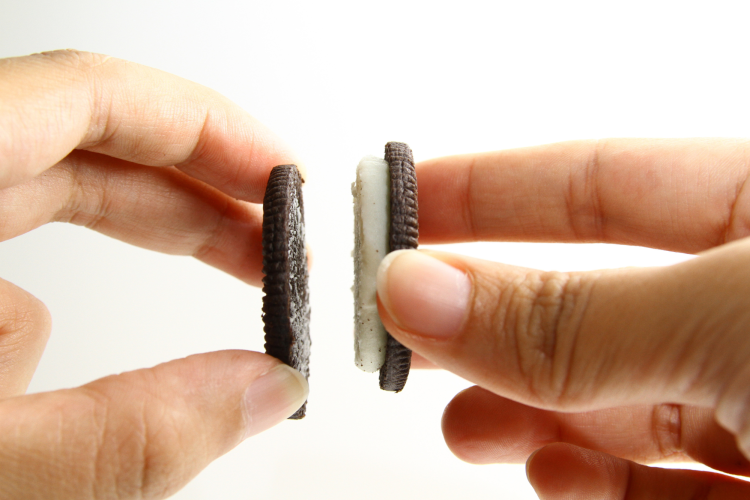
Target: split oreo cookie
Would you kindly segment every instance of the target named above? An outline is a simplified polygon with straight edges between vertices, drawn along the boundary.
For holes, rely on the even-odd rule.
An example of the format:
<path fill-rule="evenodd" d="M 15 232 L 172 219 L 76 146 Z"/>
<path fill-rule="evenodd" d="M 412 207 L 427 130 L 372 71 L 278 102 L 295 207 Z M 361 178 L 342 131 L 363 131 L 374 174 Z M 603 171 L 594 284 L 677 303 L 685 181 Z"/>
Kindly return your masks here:
<path fill-rule="evenodd" d="M 307 257 L 305 242 L 305 225 L 300 173 L 295 165 L 281 165 L 273 168 L 268 181 L 263 203 L 262 245 L 263 265 L 263 315 L 266 353 L 295 368 L 308 379 L 309 375 L 310 338 L 309 331 L 310 314 Z M 289 418 L 300 419 L 305 416 L 306 403 Z"/>

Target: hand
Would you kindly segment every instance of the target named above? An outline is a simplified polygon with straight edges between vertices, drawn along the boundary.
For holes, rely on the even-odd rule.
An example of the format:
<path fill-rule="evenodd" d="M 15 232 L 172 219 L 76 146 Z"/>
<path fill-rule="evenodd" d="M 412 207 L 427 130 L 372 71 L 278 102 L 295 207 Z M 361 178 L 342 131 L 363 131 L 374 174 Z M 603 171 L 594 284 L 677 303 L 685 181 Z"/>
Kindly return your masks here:
<path fill-rule="evenodd" d="M 529 478 L 541 499 L 730 499 L 750 497 L 750 484 L 721 474 L 650 468 L 634 463 L 691 459 L 728 473 L 750 476 L 750 238 L 750 160 L 750 143 L 737 140 L 610 140 L 597 142 L 575 142 L 494 153 L 438 159 L 418 164 L 420 243 L 490 240 L 622 243 L 699 254 L 696 258 L 671 267 L 567 273 L 543 272 L 430 251 L 406 251 L 389 254 L 378 271 L 378 294 L 384 325 L 393 336 L 431 362 L 479 385 L 460 393 L 446 408 L 442 427 L 447 444 L 461 459 L 478 463 L 526 461 Z"/>
<path fill-rule="evenodd" d="M 275 164 L 296 162 L 294 157 L 268 130 L 228 100 L 201 86 L 149 68 L 99 55 L 64 51 L 0 61 L 0 240 L 8 239 L 51 221 L 66 221 L 85 226 L 136 245 L 173 254 L 191 255 L 256 286 L 261 278 L 261 203 L 268 174 Z M 0 498 L 25 499 L 165 498 L 183 486 L 207 464 L 245 439 L 287 418 L 306 400 L 307 383 L 298 372 L 261 353 L 228 351 L 200 354 L 147 369 L 101 379 L 76 389 L 22 396 L 36 367 L 50 331 L 49 312 L 35 297 L 0 279 L 0 403 Z"/>

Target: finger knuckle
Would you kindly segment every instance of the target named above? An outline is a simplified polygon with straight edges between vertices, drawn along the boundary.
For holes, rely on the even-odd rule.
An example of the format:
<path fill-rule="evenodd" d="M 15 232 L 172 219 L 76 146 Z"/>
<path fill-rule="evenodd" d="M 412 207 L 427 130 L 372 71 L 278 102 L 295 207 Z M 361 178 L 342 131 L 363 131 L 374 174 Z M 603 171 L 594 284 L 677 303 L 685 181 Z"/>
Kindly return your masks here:
<path fill-rule="evenodd" d="M 657 447 L 661 458 L 667 458 L 679 454 L 682 450 L 682 419 L 681 406 L 674 404 L 663 404 L 654 406 L 651 419 L 652 429 L 652 438 Z"/>
<path fill-rule="evenodd" d="M 557 272 L 533 272 L 520 277 L 509 285 L 505 293 L 500 293 L 500 301 L 496 308 L 495 321 L 505 332 L 504 338 L 512 345 L 519 374 L 526 383 L 530 395 L 547 406 L 563 406 L 572 398 L 576 397 L 572 389 L 570 377 L 578 332 L 591 290 L 591 279 L 583 276 Z M 504 341 L 503 350 L 508 348 Z"/>
<path fill-rule="evenodd" d="M 594 239 L 601 241 L 606 241 L 605 228 L 605 209 L 600 186 L 602 173 L 604 168 L 602 158 L 608 146 L 607 140 L 597 140 L 591 142 L 589 146 L 589 154 L 584 168 L 572 170 L 569 177 L 567 193 L 565 198 L 567 214 L 570 227 L 576 238 L 583 241 Z"/>

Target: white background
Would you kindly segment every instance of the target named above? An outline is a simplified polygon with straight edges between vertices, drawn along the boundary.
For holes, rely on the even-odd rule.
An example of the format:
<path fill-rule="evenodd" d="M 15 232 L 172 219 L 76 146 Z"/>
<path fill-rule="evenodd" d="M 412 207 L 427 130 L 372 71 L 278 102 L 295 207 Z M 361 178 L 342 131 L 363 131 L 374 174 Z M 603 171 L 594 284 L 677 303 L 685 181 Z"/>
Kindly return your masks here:
<path fill-rule="evenodd" d="M 294 145 L 306 162 L 310 176 L 305 191 L 309 241 L 316 257 L 311 281 L 313 352 L 309 416 L 302 422 L 286 422 L 222 457 L 177 495 L 176 499 L 372 499 L 535 498 L 521 466 L 468 466 L 452 456 L 440 436 L 441 411 L 454 394 L 470 384 L 446 373 L 414 372 L 405 391 L 396 396 L 378 391 L 376 376 L 359 372 L 352 363 L 351 206 L 349 187 L 357 161 L 366 153 L 380 154 L 388 139 L 409 142 L 417 160 L 443 155 L 516 147 L 570 139 L 612 137 L 747 136 L 749 130 L 748 53 L 750 38 L 744 2 L 563 2 L 458 2 L 204 1 L 0 0 L 0 58 L 65 47 L 96 51 L 156 67 L 212 87 L 236 101 Z M 104 375 L 147 366 L 192 353 L 229 348 L 262 349 L 261 292 L 189 258 L 165 256 L 123 244 L 80 228 L 53 224 L 0 245 L 0 275 L 39 296 L 53 313 L 53 334 L 30 391 L 42 391 L 78 385 Z M 456 250 L 500 261 L 545 269 L 567 270 L 673 263 L 686 257 L 652 250 L 599 245 L 494 244 L 456 245 Z"/>

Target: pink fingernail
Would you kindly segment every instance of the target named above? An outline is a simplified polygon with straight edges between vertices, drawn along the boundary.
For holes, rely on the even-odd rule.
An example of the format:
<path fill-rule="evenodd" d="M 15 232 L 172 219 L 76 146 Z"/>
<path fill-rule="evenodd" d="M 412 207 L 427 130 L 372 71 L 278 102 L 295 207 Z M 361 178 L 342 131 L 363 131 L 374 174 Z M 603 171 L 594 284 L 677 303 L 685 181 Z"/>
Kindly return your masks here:
<path fill-rule="evenodd" d="M 377 280 L 378 294 L 381 301 L 395 322 L 405 330 L 428 337 L 444 339 L 458 334 L 466 316 L 472 286 L 469 278 L 464 272 L 415 249 L 389 253 L 379 267 Z"/>
<path fill-rule="evenodd" d="M 296 370 L 284 364 L 279 364 L 251 383 L 245 392 L 244 401 L 246 427 L 245 438 L 259 433 L 277 424 L 286 419 L 302 406 L 308 395 L 308 384 L 305 378 Z"/>

